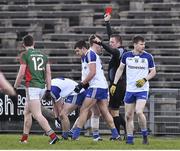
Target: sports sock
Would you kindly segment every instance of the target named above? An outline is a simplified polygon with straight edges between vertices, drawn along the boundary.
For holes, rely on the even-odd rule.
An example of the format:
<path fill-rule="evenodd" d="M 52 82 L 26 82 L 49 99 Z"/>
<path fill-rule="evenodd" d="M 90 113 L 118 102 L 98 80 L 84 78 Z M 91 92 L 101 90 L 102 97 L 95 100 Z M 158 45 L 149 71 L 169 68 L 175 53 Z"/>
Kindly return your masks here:
<path fill-rule="evenodd" d="M 148 136 L 148 132 L 147 129 L 141 129 L 141 132 L 143 137 L 147 137 Z"/>
<path fill-rule="evenodd" d="M 99 137 L 100 135 L 99 136 L 99 132 L 100 131 L 96 130 L 92 132 L 93 134 L 93 138 L 95 139 Z"/>
<path fill-rule="evenodd" d="M 47 134 L 51 139 L 55 139 L 53 138 L 57 137 L 54 131 L 52 129 L 48 131 Z"/>
<path fill-rule="evenodd" d="M 120 113 L 119 115 L 119 119 L 120 125 L 122 125 L 124 129 L 125 135 L 126 133 L 126 123 L 124 118 Z"/>
<path fill-rule="evenodd" d="M 68 138 L 69 131 L 65 131 L 67 132 L 62 132 L 62 136 L 64 139 Z"/>
<path fill-rule="evenodd" d="M 126 143 L 131 144 L 133 144 L 134 139 L 133 135 L 127 135 L 127 138 Z"/>
<path fill-rule="evenodd" d="M 118 132 L 116 128 L 112 128 L 111 130 L 112 138 L 114 138 L 118 137 L 119 133 L 118 135 Z"/>
<path fill-rule="evenodd" d="M 120 123 L 119 116 L 115 116 L 117 117 L 113 117 L 113 120 L 118 133 L 119 135 L 120 133 Z"/>
<path fill-rule="evenodd" d="M 81 128 L 77 127 L 73 129 L 73 132 L 72 139 L 76 139 L 80 136 Z"/>
<path fill-rule="evenodd" d="M 26 139 L 26 142 L 28 138 L 28 134 L 23 134 L 21 138 L 21 142 L 25 141 Z"/>

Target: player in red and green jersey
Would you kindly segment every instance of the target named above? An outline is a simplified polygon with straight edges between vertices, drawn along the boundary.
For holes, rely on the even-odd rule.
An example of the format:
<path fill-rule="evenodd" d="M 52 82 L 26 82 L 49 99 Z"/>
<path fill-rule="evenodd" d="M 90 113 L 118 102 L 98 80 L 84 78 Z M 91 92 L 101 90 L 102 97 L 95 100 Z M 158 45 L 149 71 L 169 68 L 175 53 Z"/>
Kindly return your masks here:
<path fill-rule="evenodd" d="M 45 88 L 45 81 L 46 75 L 45 76 L 46 67 L 47 63 L 48 65 L 48 60 L 47 56 L 42 53 L 41 51 L 37 50 L 32 47 L 29 47 L 27 51 L 23 52 L 21 55 L 20 64 L 24 64 L 28 65 L 26 67 L 25 75 L 26 79 L 26 87 L 32 87 Z"/>
<path fill-rule="evenodd" d="M 26 35 L 23 39 L 23 46 L 25 47 L 25 51 L 21 53 L 20 60 L 20 67 L 15 83 L 14 87 L 17 88 L 20 84 L 24 76 L 25 76 L 26 80 L 26 100 L 24 114 L 24 126 L 23 133 L 22 137 L 20 141 L 23 142 L 27 142 L 28 137 L 32 122 L 32 115 L 37 120 L 40 125 L 50 137 L 51 139 L 50 144 L 54 144 L 55 143 L 59 140 L 57 136 L 51 128 L 48 122 L 42 114 L 41 109 L 41 104 L 40 99 L 45 96 L 46 100 L 50 100 L 51 98 L 51 91 L 50 93 L 51 85 L 51 75 L 50 64 L 48 63 L 48 59 L 46 55 L 44 55 L 41 51 L 34 49 L 34 41 L 32 36 L 30 35 Z M 46 85 L 46 92 L 45 89 L 45 83 Z"/>

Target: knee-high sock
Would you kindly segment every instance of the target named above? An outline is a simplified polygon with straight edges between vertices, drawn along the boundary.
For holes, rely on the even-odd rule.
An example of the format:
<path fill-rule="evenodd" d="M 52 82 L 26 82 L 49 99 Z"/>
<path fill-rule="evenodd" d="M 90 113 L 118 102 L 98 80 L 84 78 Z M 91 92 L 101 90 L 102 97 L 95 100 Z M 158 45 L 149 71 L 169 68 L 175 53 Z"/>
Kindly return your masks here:
<path fill-rule="evenodd" d="M 113 120 L 116 128 L 118 132 L 119 135 L 120 133 L 120 123 L 119 116 L 115 116 L 117 117 L 113 117 Z"/>

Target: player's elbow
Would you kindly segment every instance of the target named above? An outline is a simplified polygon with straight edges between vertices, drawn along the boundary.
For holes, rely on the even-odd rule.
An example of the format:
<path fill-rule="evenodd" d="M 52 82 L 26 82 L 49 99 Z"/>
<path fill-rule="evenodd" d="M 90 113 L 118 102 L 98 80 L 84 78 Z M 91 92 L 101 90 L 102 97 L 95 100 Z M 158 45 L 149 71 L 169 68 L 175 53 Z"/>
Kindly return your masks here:
<path fill-rule="evenodd" d="M 152 73 L 153 77 L 156 75 L 156 69 L 154 69 Z"/>

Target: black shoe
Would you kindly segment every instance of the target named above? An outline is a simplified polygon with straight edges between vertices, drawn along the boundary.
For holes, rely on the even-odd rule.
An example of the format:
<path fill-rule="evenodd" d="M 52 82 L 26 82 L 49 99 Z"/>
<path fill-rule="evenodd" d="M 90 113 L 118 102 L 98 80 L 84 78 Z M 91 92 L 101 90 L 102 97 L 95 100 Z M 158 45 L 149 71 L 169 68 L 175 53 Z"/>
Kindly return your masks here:
<path fill-rule="evenodd" d="M 122 140 L 119 134 L 118 136 L 114 138 L 112 137 L 109 139 L 112 141 L 121 141 Z"/>
<path fill-rule="evenodd" d="M 59 142 L 59 138 L 57 136 L 48 143 L 50 144 L 55 144 L 58 140 Z"/>
<path fill-rule="evenodd" d="M 144 136 L 142 142 L 142 144 L 148 145 L 149 144 L 147 136 Z"/>

